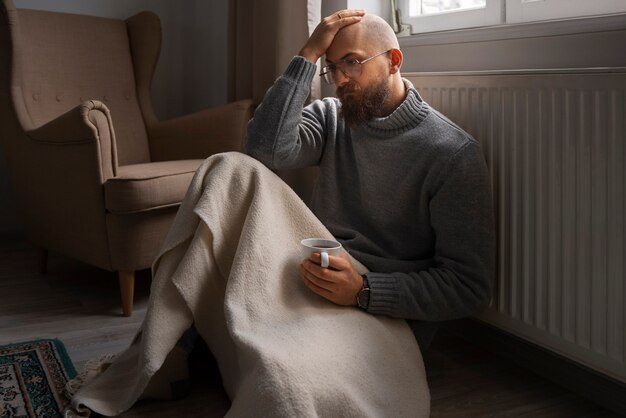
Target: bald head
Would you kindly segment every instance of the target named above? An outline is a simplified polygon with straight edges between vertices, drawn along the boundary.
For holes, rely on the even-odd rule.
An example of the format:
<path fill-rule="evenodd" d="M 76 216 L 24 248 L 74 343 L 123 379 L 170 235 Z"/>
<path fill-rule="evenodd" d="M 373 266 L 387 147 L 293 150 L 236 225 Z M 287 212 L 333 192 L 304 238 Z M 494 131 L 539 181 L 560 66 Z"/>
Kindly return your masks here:
<path fill-rule="evenodd" d="M 384 49 L 399 48 L 399 44 L 396 36 L 390 25 L 381 17 L 371 14 L 365 14 L 360 23 L 355 26 L 361 25 L 366 38 L 366 41 L 377 47 L 377 49 Z"/>
<path fill-rule="evenodd" d="M 333 49 L 334 44 L 336 44 L 353 49 L 362 50 L 369 53 L 373 53 L 394 48 L 400 48 L 397 39 L 393 30 L 385 20 L 378 16 L 371 14 L 365 14 L 359 22 L 345 27 L 338 32 L 329 50 Z"/>

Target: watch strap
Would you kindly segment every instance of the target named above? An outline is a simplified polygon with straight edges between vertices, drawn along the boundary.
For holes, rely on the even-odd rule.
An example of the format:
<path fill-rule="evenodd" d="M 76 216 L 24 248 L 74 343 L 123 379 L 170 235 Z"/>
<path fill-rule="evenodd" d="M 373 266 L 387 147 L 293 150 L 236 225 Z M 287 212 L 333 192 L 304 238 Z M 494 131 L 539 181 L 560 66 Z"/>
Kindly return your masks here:
<path fill-rule="evenodd" d="M 363 286 L 361 290 L 357 294 L 357 306 L 363 309 L 367 310 L 369 306 L 370 298 L 370 293 L 369 282 L 366 275 L 362 275 L 363 281 Z"/>

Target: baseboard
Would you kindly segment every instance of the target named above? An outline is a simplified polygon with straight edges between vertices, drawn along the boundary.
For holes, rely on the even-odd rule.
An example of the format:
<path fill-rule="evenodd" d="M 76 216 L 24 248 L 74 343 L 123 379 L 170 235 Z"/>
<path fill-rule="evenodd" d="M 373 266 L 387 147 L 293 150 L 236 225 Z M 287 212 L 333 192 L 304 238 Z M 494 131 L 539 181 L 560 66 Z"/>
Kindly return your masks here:
<path fill-rule="evenodd" d="M 626 416 L 626 384 L 604 375 L 564 357 L 536 345 L 514 335 L 474 319 L 464 319 L 446 324 L 446 330 L 457 335 L 474 344 L 505 358 L 522 367 L 529 369 L 545 378 L 622 416 Z"/>

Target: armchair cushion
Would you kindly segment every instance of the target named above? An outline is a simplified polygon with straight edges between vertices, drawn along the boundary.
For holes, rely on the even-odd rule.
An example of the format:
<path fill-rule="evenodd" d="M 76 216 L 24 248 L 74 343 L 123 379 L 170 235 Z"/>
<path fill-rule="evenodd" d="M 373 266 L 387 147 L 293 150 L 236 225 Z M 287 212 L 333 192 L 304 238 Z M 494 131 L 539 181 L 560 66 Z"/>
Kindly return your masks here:
<path fill-rule="evenodd" d="M 118 167 L 118 175 L 104 183 L 105 194 L 105 207 L 109 212 L 118 214 L 140 212 L 177 205 L 181 203 L 193 176 L 203 160 L 198 159 L 194 160 L 181 160 L 129 165 Z"/>

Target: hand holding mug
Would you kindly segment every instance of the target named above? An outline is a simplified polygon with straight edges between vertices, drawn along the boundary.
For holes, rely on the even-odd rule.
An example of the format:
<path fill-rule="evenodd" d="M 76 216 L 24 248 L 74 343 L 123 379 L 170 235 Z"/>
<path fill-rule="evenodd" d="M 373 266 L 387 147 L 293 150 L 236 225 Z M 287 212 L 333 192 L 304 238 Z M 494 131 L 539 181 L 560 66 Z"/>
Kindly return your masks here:
<path fill-rule="evenodd" d="M 300 266 L 300 274 L 305 285 L 315 293 L 339 305 L 352 306 L 356 305 L 356 296 L 363 286 L 363 278 L 353 267 L 348 255 L 342 248 L 341 244 L 333 240 L 313 239 L 302 240 L 303 254 L 307 257 Z"/>
<path fill-rule="evenodd" d="M 342 245 L 337 241 L 318 238 L 309 238 L 301 241 L 304 258 L 310 258 L 311 255 L 315 253 L 319 253 L 321 258 L 321 262 L 320 264 L 322 268 L 329 268 L 329 255 L 338 256 L 342 251 Z"/>

